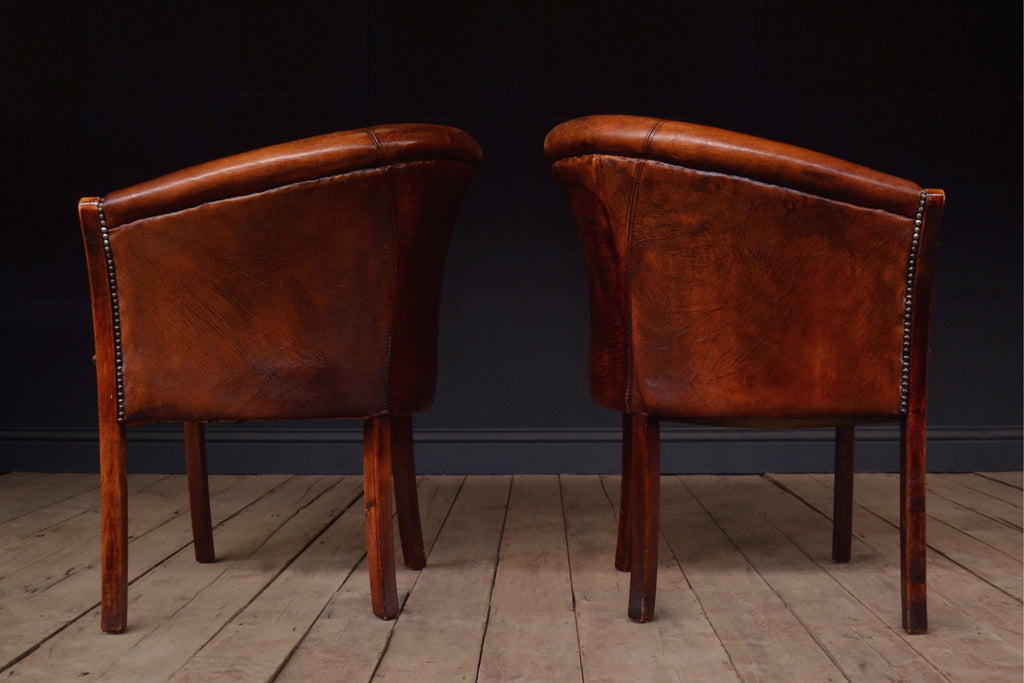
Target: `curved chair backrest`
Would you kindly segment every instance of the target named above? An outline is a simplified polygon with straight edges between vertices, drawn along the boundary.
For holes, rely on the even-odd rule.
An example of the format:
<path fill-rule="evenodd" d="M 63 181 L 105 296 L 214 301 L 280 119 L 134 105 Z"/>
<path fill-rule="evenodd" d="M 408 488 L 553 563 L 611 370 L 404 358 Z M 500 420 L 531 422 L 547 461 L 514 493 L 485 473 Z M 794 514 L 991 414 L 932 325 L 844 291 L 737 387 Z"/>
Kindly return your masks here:
<path fill-rule="evenodd" d="M 481 156 L 479 146 L 465 132 L 441 126 L 405 124 L 335 133 L 270 147 L 196 166 L 80 204 L 93 297 L 98 364 L 104 369 L 100 398 L 117 396 L 118 421 L 284 419 L 409 414 L 429 407 L 435 387 L 438 302 L 445 255 L 458 207 Z"/>
<path fill-rule="evenodd" d="M 653 618 L 656 589 L 660 471 L 659 419 L 766 427 L 828 425 L 836 427 L 833 559 L 850 560 L 855 423 L 890 419 L 900 423 L 901 590 L 904 628 L 912 633 L 927 630 L 925 570 L 925 490 L 926 376 L 934 255 L 944 207 L 944 193 L 818 153 L 733 132 L 659 119 L 625 116 L 591 116 L 560 124 L 546 137 L 545 151 L 574 211 L 586 255 L 591 294 L 591 390 L 599 405 L 623 412 L 623 471 L 616 567 L 632 572 L 628 615 L 641 622 Z"/>
<path fill-rule="evenodd" d="M 591 389 L 599 405 L 624 412 L 705 421 L 744 419 L 752 422 L 844 417 L 862 419 L 895 417 L 907 411 L 909 370 L 915 354 L 925 354 L 932 259 L 943 202 L 942 193 L 809 150 L 702 126 L 632 116 L 591 116 L 561 124 L 549 133 L 544 149 L 576 215 L 588 265 L 592 308 Z"/>
<path fill-rule="evenodd" d="M 384 619 L 396 618 L 399 609 L 393 553 L 392 487 L 406 565 L 418 569 L 425 565 L 415 477 L 411 414 L 430 407 L 436 382 L 439 295 L 447 248 L 460 202 L 483 155 L 477 143 L 463 131 L 438 125 L 400 124 L 335 133 L 274 146 L 206 163 L 78 204 L 91 286 L 98 385 L 102 531 L 101 628 L 117 633 L 127 627 L 128 550 L 126 424 L 160 421 L 184 421 L 186 465 L 195 555 L 199 562 L 215 561 L 206 461 L 205 422 L 222 420 L 364 418 L 364 496 L 372 610 Z"/>

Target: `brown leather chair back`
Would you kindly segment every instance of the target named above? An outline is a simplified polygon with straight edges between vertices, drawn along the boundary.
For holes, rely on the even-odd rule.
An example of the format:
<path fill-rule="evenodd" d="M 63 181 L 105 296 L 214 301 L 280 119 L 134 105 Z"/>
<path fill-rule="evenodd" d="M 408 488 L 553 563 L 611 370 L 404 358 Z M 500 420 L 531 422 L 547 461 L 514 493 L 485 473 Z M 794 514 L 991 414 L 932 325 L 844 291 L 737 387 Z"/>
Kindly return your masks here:
<path fill-rule="evenodd" d="M 766 427 L 828 425 L 836 427 L 833 559 L 850 560 L 855 423 L 889 419 L 900 423 L 901 590 L 904 628 L 911 633 L 927 630 L 925 567 L 925 460 L 927 356 L 934 255 L 944 204 L 944 193 L 815 152 L 715 128 L 633 116 L 591 116 L 560 124 L 546 137 L 545 151 L 574 211 L 585 251 L 591 294 L 591 390 L 599 405 L 623 412 L 623 471 L 616 567 L 631 571 L 629 617 L 643 622 L 654 616 L 657 568 L 661 419 Z"/>
<path fill-rule="evenodd" d="M 126 423 L 183 420 L 193 543 L 197 562 L 215 561 L 206 460 L 205 422 L 221 420 L 328 418 L 364 418 L 364 496 L 371 605 L 376 615 L 393 620 L 399 611 L 392 534 L 392 487 L 406 566 L 419 570 L 425 563 L 415 477 L 411 414 L 429 407 L 435 389 L 439 298 L 444 262 L 458 207 L 483 154 L 474 140 L 461 130 L 436 125 L 402 124 L 340 132 L 274 146 L 206 163 L 79 204 L 92 296 L 98 386 L 102 532 L 101 628 L 114 633 L 127 628 L 128 549 Z"/>
<path fill-rule="evenodd" d="M 481 157 L 479 145 L 463 131 L 436 125 L 393 125 L 336 133 L 271 147 L 200 165 L 80 204 L 96 316 L 112 316 L 111 325 L 96 323 L 98 362 L 111 369 L 100 398 L 117 396 L 119 420 L 128 422 L 356 417 L 417 412 L 430 406 L 435 386 L 439 295 L 445 257 L 458 206 Z"/>
<path fill-rule="evenodd" d="M 743 420 L 754 423 L 823 418 L 891 418 L 906 411 L 913 317 L 930 303 L 931 263 L 939 220 L 931 221 L 927 207 L 941 211 L 941 192 L 930 193 L 912 183 L 808 150 L 702 126 L 631 116 L 591 116 L 559 125 L 548 136 L 544 147 L 577 219 L 588 265 L 592 308 L 591 387 L 599 405 L 624 412 L 700 421 Z"/>

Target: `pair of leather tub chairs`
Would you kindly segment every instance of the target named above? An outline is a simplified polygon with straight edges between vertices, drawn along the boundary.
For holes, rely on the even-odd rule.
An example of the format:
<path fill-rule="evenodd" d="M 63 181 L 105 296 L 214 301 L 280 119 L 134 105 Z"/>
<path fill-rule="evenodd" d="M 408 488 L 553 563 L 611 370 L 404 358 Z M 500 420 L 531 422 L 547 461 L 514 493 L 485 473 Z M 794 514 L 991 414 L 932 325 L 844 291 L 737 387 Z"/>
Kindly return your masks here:
<path fill-rule="evenodd" d="M 896 420 L 901 426 L 901 575 L 903 628 L 925 632 L 925 391 L 933 265 L 944 193 L 801 148 L 702 126 L 631 116 L 591 116 L 558 125 L 543 146 L 576 217 L 588 268 L 591 308 L 590 382 L 597 404 L 623 414 L 623 477 L 615 566 L 631 572 L 628 615 L 641 622 L 654 615 L 659 523 L 659 419 L 755 427 L 834 426 L 836 436 L 833 558 L 841 563 L 850 557 L 854 424 Z M 425 565 L 416 491 L 410 415 L 429 407 L 435 387 L 439 299 L 445 255 L 459 204 L 483 155 L 470 135 L 447 126 L 382 125 L 310 138 L 210 162 L 79 204 L 90 279 L 97 365 L 102 495 L 102 629 L 115 632 L 126 628 L 127 574 L 126 424 L 183 420 L 195 553 L 199 562 L 214 561 L 203 426 L 208 421 L 320 418 L 364 419 L 364 475 L 367 545 L 373 612 L 386 620 L 398 616 L 392 529 L 392 484 L 405 564 L 416 569 Z"/>

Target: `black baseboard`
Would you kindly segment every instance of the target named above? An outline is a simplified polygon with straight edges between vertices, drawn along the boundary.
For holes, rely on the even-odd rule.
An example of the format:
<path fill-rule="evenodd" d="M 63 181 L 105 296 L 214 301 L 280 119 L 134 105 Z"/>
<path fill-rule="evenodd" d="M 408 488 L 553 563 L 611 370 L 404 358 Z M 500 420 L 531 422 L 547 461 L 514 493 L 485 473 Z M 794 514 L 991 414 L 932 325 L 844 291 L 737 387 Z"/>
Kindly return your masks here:
<path fill-rule="evenodd" d="M 428 474 L 608 473 L 620 472 L 620 432 L 609 429 L 565 430 L 442 430 L 420 429 L 415 432 L 417 471 Z M 671 426 L 662 428 L 662 469 L 664 473 L 697 473 L 830 472 L 833 467 L 833 432 L 829 429 L 763 431 Z M 361 472 L 361 430 L 346 422 L 344 428 L 325 427 L 325 423 L 312 423 L 309 428 L 268 424 L 210 425 L 207 431 L 209 468 L 211 473 L 357 474 Z M 928 470 L 937 472 L 1021 470 L 1022 464 L 1022 428 L 996 426 L 992 427 L 932 427 L 928 436 Z M 96 429 L 46 430 L 8 430 L 0 430 L 0 471 L 98 472 Z M 129 472 L 181 473 L 184 469 L 181 429 L 173 426 L 129 428 Z M 856 465 L 858 471 L 898 472 L 898 428 L 891 425 L 858 427 Z"/>

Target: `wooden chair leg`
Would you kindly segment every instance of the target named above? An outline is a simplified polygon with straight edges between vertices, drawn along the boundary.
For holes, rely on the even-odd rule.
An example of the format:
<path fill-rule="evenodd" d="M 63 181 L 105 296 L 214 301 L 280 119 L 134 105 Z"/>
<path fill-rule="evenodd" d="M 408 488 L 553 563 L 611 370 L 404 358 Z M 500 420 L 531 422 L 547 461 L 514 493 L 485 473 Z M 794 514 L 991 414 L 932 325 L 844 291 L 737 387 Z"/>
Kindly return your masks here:
<path fill-rule="evenodd" d="M 364 496 L 366 515 L 366 536 L 372 607 L 374 614 L 386 620 L 396 618 L 399 610 L 396 582 L 392 522 L 391 479 L 391 460 L 395 437 L 394 419 L 389 416 L 379 416 L 364 421 Z"/>
<path fill-rule="evenodd" d="M 630 568 L 630 557 L 631 553 L 630 542 L 631 529 L 630 518 L 632 483 L 632 469 L 633 465 L 632 452 L 632 416 L 628 414 L 623 414 L 621 487 L 620 498 L 617 541 L 615 559 L 615 567 L 620 571 L 628 572 Z"/>
<path fill-rule="evenodd" d="M 853 487 L 855 443 L 855 428 L 852 424 L 836 427 L 835 434 L 835 464 L 834 487 L 833 528 L 832 559 L 836 562 L 844 563 L 850 561 L 852 538 Z"/>
<path fill-rule="evenodd" d="M 394 485 L 395 503 L 404 562 L 407 567 L 418 570 L 426 566 L 418 501 L 412 431 L 412 420 L 410 416 L 397 416 L 392 418 L 393 436 L 391 462 Z"/>
<path fill-rule="evenodd" d="M 215 561 L 206 458 L 205 425 L 200 422 L 184 422 L 186 464 L 190 509 L 195 557 L 198 562 L 210 563 Z"/>
<path fill-rule="evenodd" d="M 658 563 L 660 500 L 660 447 L 659 424 L 656 418 L 640 415 L 631 415 L 630 443 L 632 466 L 631 497 L 631 532 L 630 547 L 631 551 L 630 568 L 631 574 L 628 616 L 635 621 L 644 622 L 654 618 Z"/>
<path fill-rule="evenodd" d="M 900 527 L 901 549 L 901 594 L 903 627 L 909 633 L 923 633 L 927 631 L 926 566 L 926 513 L 925 498 L 926 428 L 924 416 L 912 410 L 901 423 Z"/>
<path fill-rule="evenodd" d="M 101 488 L 101 627 L 103 631 L 117 633 L 125 630 L 127 622 L 128 552 L 128 527 L 126 461 L 126 436 L 124 424 L 114 422 L 101 422 L 99 426 Z"/>

